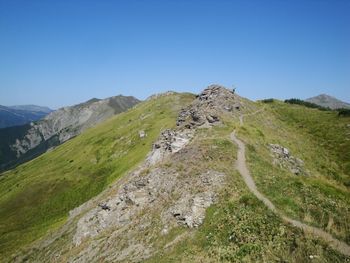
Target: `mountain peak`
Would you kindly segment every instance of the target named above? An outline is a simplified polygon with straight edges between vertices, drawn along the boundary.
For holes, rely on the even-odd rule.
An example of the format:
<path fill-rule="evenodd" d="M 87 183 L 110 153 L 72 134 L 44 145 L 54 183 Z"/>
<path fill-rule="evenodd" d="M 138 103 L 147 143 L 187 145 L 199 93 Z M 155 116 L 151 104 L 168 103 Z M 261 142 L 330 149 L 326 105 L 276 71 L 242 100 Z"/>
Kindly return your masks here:
<path fill-rule="evenodd" d="M 320 94 L 320 95 L 306 99 L 305 101 L 307 101 L 318 105 L 323 107 L 327 107 L 331 109 L 346 108 L 350 108 L 350 104 L 340 100 L 334 97 L 327 94 Z"/>

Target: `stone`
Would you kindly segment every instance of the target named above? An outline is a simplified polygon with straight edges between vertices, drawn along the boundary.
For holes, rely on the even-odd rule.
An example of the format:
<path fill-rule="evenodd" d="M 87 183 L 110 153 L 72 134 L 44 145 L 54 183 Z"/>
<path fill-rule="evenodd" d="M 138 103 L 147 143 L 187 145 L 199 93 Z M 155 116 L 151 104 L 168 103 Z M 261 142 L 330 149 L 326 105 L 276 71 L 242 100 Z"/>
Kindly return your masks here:
<path fill-rule="evenodd" d="M 308 175 L 308 173 L 304 168 L 304 163 L 302 160 L 291 155 L 289 149 L 277 144 L 269 144 L 269 148 L 274 158 L 273 163 L 274 165 L 278 165 L 283 168 L 287 169 L 292 173 L 296 175 Z"/>
<path fill-rule="evenodd" d="M 139 130 L 139 136 L 141 139 L 146 137 L 148 135 L 144 132 L 146 131 L 141 130 L 140 132 Z"/>
<path fill-rule="evenodd" d="M 178 116 L 176 123 L 177 126 L 183 126 L 188 129 L 199 127 L 208 128 L 213 125 L 216 125 L 220 123 L 220 121 L 218 117 L 221 113 L 226 112 L 234 113 L 234 109 L 239 110 L 241 105 L 235 94 L 234 94 L 229 90 L 221 86 L 217 85 L 212 85 L 203 90 L 203 92 L 196 96 L 196 98 L 192 104 L 187 108 L 181 110 Z"/>
<path fill-rule="evenodd" d="M 148 165 L 153 165 L 158 162 L 164 159 L 172 153 L 176 153 L 185 147 L 190 141 L 193 136 L 193 131 L 188 130 L 181 132 L 176 131 L 168 129 L 162 132 L 158 141 L 153 144 L 153 149 L 148 155 L 146 159 Z"/>

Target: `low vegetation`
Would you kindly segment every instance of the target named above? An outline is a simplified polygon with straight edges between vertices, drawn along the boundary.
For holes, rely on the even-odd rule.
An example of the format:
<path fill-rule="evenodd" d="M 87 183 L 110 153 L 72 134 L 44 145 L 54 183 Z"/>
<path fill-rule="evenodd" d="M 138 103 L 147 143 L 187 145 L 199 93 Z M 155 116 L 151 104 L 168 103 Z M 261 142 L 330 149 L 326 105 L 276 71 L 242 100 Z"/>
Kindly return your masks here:
<path fill-rule="evenodd" d="M 70 210 L 98 194 L 112 182 L 142 162 L 152 146 L 152 142 L 159 136 L 160 130 L 173 127 L 179 110 L 193 100 L 193 94 L 174 94 L 147 101 L 126 112 L 116 116 L 58 147 L 53 151 L 47 153 L 0 176 L 0 250 L 1 258 L 12 253 L 27 244 L 42 236 L 48 231 L 64 223 Z M 138 136 L 140 130 L 144 130 L 148 136 L 142 139 Z"/>
<path fill-rule="evenodd" d="M 325 111 L 330 110 L 332 109 L 328 108 L 318 105 L 314 103 L 298 99 L 294 98 L 290 99 L 288 99 L 284 101 L 285 103 L 301 105 L 310 108 L 314 108 Z"/>
<path fill-rule="evenodd" d="M 350 158 L 349 153 L 350 141 L 346 140 L 350 131 L 348 118 L 338 118 L 336 111 L 321 111 L 298 105 L 290 105 L 276 101 L 270 104 L 265 104 L 265 110 L 256 115 L 246 116 L 245 125 L 238 134 L 248 143 L 247 152 L 250 169 L 259 189 L 281 210 L 290 216 L 312 225 L 320 227 L 350 244 L 350 227 L 348 219 L 350 215 L 350 194 L 349 190 L 350 170 Z M 289 149 L 293 155 L 303 160 L 309 176 L 298 176 L 285 169 L 273 164 L 273 158 L 267 146 L 271 143 L 279 144 Z"/>
<path fill-rule="evenodd" d="M 209 159 L 216 164 L 220 163 L 221 171 L 229 175 L 228 182 L 222 191 L 216 204 L 211 206 L 207 211 L 205 222 L 197 231 L 187 231 L 187 236 L 184 229 L 180 227 L 158 241 L 158 246 L 163 248 L 153 257 L 145 262 L 152 262 L 308 262 L 312 257 L 322 262 L 344 262 L 346 258 L 331 249 L 321 241 L 305 235 L 303 232 L 283 222 L 279 217 L 269 210 L 249 192 L 240 176 L 234 169 L 235 155 L 227 156 L 229 151 L 214 147 Z M 217 128 L 208 132 L 207 136 L 212 138 L 216 136 L 227 139 L 235 124 L 232 123 L 225 127 Z M 204 140 L 205 145 L 214 145 L 215 139 L 210 140 Z M 228 141 L 225 143 L 220 143 L 216 145 L 226 145 L 237 148 Z M 168 248 L 167 244 L 176 242 L 174 246 Z M 225 161 L 221 162 L 219 156 L 225 156 Z M 203 164 L 204 169 L 208 164 L 211 168 L 211 163 Z M 186 238 L 175 238 L 184 236 Z"/>
<path fill-rule="evenodd" d="M 350 109 L 340 108 L 341 109 L 337 109 L 338 113 L 339 116 L 348 117 L 350 117 Z"/>

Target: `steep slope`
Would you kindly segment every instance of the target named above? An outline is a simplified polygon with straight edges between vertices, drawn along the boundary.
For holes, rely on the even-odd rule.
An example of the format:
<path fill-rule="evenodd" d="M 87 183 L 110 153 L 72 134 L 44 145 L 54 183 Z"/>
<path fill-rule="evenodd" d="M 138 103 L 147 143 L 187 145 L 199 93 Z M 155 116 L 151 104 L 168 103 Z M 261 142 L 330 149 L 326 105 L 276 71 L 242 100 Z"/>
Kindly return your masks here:
<path fill-rule="evenodd" d="M 32 159 L 38 156 L 49 149 L 62 143 L 81 133 L 83 131 L 103 121 L 116 114 L 124 111 L 136 105 L 139 101 L 133 97 L 117 96 L 102 100 L 94 99 L 88 101 L 74 106 L 62 108 L 51 113 L 40 121 L 17 127 L 12 127 L 5 129 L 0 129 L 0 171 L 11 168 L 19 164 Z"/>
<path fill-rule="evenodd" d="M 335 109 L 346 108 L 350 108 L 350 104 L 337 99 L 337 98 L 324 94 L 320 94 L 320 95 L 310 98 L 306 99 L 305 101 L 313 103 L 326 108 Z"/>
<path fill-rule="evenodd" d="M 214 85 L 205 90 L 179 112 L 175 127 L 175 117 L 164 126 L 157 140 L 156 132 L 151 141 L 153 145 L 149 154 L 141 157 L 139 166 L 119 174 L 122 178 L 113 182 L 108 188 L 94 198 L 71 211 L 65 224 L 15 255 L 15 261 L 106 262 L 217 262 L 307 262 L 314 259 L 321 262 L 344 262 L 348 259 L 349 227 L 348 223 L 350 196 L 346 184 L 348 176 L 346 166 L 341 165 L 345 159 L 340 159 L 338 152 L 332 153 L 324 142 L 329 138 L 322 132 L 316 136 L 309 132 L 314 130 L 323 131 L 336 124 L 334 147 L 347 146 L 348 118 L 338 118 L 334 112 L 325 112 L 277 102 L 271 104 L 255 103 L 242 98 L 222 87 Z M 268 206 L 256 198 L 256 194 L 242 178 L 235 168 L 237 146 L 231 141 L 231 134 L 235 129 L 238 140 L 246 145 L 247 166 L 259 192 L 273 203 Z M 329 240 L 306 230 L 299 225 L 314 226 L 345 245 L 345 251 L 331 244 Z M 145 103 L 156 103 L 161 99 L 172 98 L 164 103 L 165 109 L 174 104 L 173 95 L 155 98 Z M 308 113 L 312 121 L 304 121 Z M 144 133 L 140 131 L 139 136 L 145 139 Z M 85 134 L 69 142 L 77 141 Z M 152 125 L 160 122 L 156 119 Z"/>
<path fill-rule="evenodd" d="M 52 110 L 46 107 L 42 107 L 34 105 L 26 105 L 12 106 L 8 107 L 0 105 L 0 128 L 4 128 L 14 126 L 22 125 L 30 122 L 39 120 L 41 119 L 51 112 L 52 112 Z"/>
<path fill-rule="evenodd" d="M 119 114 L 96 126 L 87 130 L 82 134 L 35 159 L 1 175 L 0 184 L 0 261 L 6 261 L 7 256 L 27 244 L 44 235 L 47 231 L 51 230 L 65 222 L 69 211 L 98 194 L 112 182 L 133 168 L 145 158 L 153 142 L 158 136 L 161 129 L 173 127 L 179 110 L 193 100 L 193 95 L 185 94 L 170 94 L 166 96 L 161 96 L 154 100 L 144 102 L 126 112 Z M 146 136 L 140 138 L 139 131 L 144 131 Z"/>

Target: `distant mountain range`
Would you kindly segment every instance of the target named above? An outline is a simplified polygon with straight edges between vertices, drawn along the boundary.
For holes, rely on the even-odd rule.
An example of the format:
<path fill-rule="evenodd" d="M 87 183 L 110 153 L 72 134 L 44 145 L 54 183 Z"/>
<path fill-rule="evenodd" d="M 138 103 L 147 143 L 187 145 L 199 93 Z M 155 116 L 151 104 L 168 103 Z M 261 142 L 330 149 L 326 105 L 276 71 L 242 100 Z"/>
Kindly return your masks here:
<path fill-rule="evenodd" d="M 28 123 L 21 126 L 9 127 L 0 129 L 0 171 L 16 166 L 16 165 L 32 159 L 51 148 L 60 144 L 78 135 L 83 131 L 101 122 L 114 115 L 124 111 L 132 107 L 140 101 L 133 97 L 121 96 L 121 95 L 101 100 L 95 98 L 83 103 L 76 105 L 59 109 L 50 113 L 41 120 L 34 123 Z M 37 109 L 37 106 L 29 106 L 32 110 Z M 13 111 L 24 111 L 19 109 Z"/>
<path fill-rule="evenodd" d="M 0 128 L 22 125 L 30 122 L 40 120 L 52 111 L 51 108 L 34 105 L 28 105 L 6 106 L 0 106 Z"/>
<path fill-rule="evenodd" d="M 336 98 L 325 94 L 322 94 L 320 95 L 306 99 L 305 101 L 313 103 L 318 105 L 324 107 L 332 109 L 346 108 L 350 108 L 350 104 L 342 101 Z"/>

